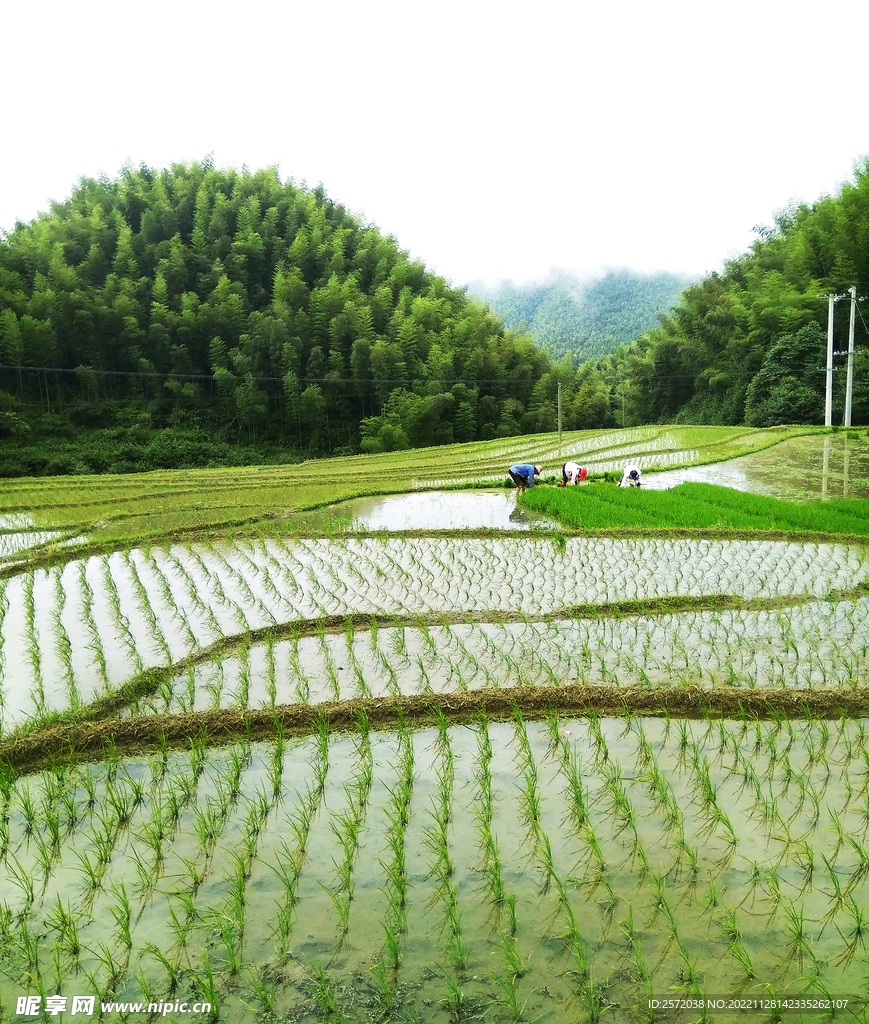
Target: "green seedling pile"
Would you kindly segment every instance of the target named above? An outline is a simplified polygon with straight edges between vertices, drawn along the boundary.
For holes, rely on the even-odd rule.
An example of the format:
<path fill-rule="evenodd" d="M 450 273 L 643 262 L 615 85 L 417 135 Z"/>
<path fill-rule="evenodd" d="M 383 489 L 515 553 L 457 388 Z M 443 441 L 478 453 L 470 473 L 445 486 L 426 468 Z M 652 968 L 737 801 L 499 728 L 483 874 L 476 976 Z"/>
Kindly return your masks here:
<path fill-rule="evenodd" d="M 795 532 L 803 534 L 869 536 L 869 509 L 863 499 L 838 499 L 821 503 L 803 504 L 742 492 L 711 484 L 685 483 L 669 490 L 661 491 L 596 485 L 561 489 L 535 488 L 522 495 L 522 504 L 533 510 L 552 515 L 573 528 L 597 530 L 629 527 L 671 529 L 715 529 L 737 531 Z"/>

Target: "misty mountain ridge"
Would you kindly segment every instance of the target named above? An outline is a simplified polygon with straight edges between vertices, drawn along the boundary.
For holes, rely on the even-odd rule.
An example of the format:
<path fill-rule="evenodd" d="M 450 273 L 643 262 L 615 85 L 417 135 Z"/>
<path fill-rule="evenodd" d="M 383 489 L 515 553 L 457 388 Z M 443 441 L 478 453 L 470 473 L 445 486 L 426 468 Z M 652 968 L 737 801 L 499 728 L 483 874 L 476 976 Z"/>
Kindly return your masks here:
<path fill-rule="evenodd" d="M 646 273 L 628 268 L 608 268 L 599 276 L 580 276 L 570 271 L 554 270 L 546 281 L 515 284 L 511 281 L 492 283 L 476 280 L 465 286 L 468 294 L 488 304 L 512 329 L 529 331 L 536 342 L 557 359 L 570 355 L 574 365 L 606 355 L 622 343 L 631 341 L 643 332 L 658 324 L 658 314 L 668 312 L 677 302 L 683 290 L 700 278 L 689 275 L 661 271 Z"/>

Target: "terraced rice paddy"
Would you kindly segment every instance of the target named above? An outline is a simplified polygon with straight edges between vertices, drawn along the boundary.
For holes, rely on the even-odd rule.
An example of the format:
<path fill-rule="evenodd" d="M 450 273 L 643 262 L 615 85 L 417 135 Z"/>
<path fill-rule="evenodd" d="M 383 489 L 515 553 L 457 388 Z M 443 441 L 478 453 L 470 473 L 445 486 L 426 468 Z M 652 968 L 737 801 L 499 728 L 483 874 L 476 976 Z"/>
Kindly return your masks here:
<path fill-rule="evenodd" d="M 861 642 L 869 597 L 842 611 L 838 603 L 820 601 L 794 611 L 709 612 L 625 621 L 604 616 L 588 622 L 546 623 L 546 618 L 582 606 L 644 600 L 651 610 L 661 596 L 699 597 L 724 594 L 750 599 L 794 601 L 855 589 L 869 574 L 866 548 L 852 545 L 640 539 L 564 538 L 401 538 L 199 543 L 89 558 L 0 580 L 0 656 L 15 672 L 3 674 L 1 721 L 4 731 L 54 711 L 74 709 L 112 692 L 142 670 L 185 662 L 215 648 L 219 656 L 161 681 L 162 707 L 202 708 L 206 693 L 217 691 L 211 702 L 247 705 L 253 685 L 257 707 L 268 692 L 278 704 L 308 692 L 311 700 L 378 693 L 579 680 L 600 682 L 612 678 L 708 681 L 742 675 L 746 685 L 766 685 L 797 676 L 801 686 L 856 675 L 865 668 L 866 644 Z M 372 644 L 358 634 L 350 616 L 396 616 L 403 622 Z M 316 624 L 329 616 L 345 620 L 349 630 L 336 639 Z M 253 630 L 272 632 L 271 645 L 249 646 Z M 516 653 L 537 664 L 532 676 L 514 667 Z M 437 626 L 443 614 L 477 621 Z M 298 632 L 306 622 L 323 635 L 301 639 Z M 528 621 L 497 626 L 504 616 L 523 617 Z M 431 625 L 422 635 L 414 624 L 422 616 Z"/>
<path fill-rule="evenodd" d="M 867 547 L 860 543 L 526 533 L 282 535 L 279 529 L 261 537 L 197 536 L 97 553 L 15 551 L 0 586 L 0 1012 L 11 1018 L 21 996 L 92 994 L 100 1002 L 146 1003 L 125 1019 L 320 1022 L 725 1021 L 746 1019 L 733 1010 L 697 1009 L 698 999 L 849 998 L 835 1019 L 869 1021 L 862 997 L 869 981 L 869 751 Z M 196 1015 L 146 1010 L 169 1001 L 210 1004 Z M 650 998 L 693 999 L 690 1014 L 649 1007 Z M 787 1014 L 787 1021 L 834 1019 L 816 1012 Z M 780 1019 L 770 1008 L 750 1019 Z"/>

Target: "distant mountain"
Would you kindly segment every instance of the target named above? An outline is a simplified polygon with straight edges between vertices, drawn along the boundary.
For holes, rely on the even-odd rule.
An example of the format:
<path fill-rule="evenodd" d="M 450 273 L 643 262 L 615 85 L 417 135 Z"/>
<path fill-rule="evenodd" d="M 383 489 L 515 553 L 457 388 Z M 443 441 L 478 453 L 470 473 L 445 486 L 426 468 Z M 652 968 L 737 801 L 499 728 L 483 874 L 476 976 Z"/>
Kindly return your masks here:
<path fill-rule="evenodd" d="M 536 342 L 558 359 L 569 353 L 577 365 L 588 359 L 596 359 L 658 324 L 658 313 L 666 313 L 676 304 L 682 291 L 696 280 L 692 277 L 662 272 L 647 275 L 627 269 L 608 270 L 602 278 L 584 281 L 571 274 L 559 274 L 546 283 L 515 285 L 509 281 L 491 285 L 476 280 L 465 289 L 471 296 L 487 303 L 512 329 L 528 329 Z"/>

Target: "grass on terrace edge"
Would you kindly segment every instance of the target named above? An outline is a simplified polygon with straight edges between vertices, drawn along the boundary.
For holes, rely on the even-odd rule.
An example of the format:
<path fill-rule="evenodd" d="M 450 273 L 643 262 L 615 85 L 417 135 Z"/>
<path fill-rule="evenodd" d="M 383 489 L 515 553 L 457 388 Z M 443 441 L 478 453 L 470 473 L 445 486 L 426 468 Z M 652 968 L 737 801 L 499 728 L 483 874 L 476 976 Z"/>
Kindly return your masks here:
<path fill-rule="evenodd" d="M 359 728 L 395 729 L 405 723 L 426 728 L 444 719 L 451 725 L 473 722 L 483 715 L 492 720 L 508 720 L 520 714 L 526 721 L 551 718 L 646 716 L 749 721 L 764 719 L 822 719 L 861 718 L 869 717 L 869 687 L 856 687 L 833 690 L 754 690 L 684 686 L 667 688 L 611 687 L 571 683 L 563 687 L 530 687 L 437 694 L 405 695 L 310 704 L 279 705 L 273 708 L 249 710 L 230 709 L 86 722 L 63 723 L 0 742 L 0 775 L 7 782 L 17 775 L 93 760 L 107 760 L 199 744 L 268 739 L 278 735 L 309 735 L 325 727 L 330 731 L 353 731 Z"/>

